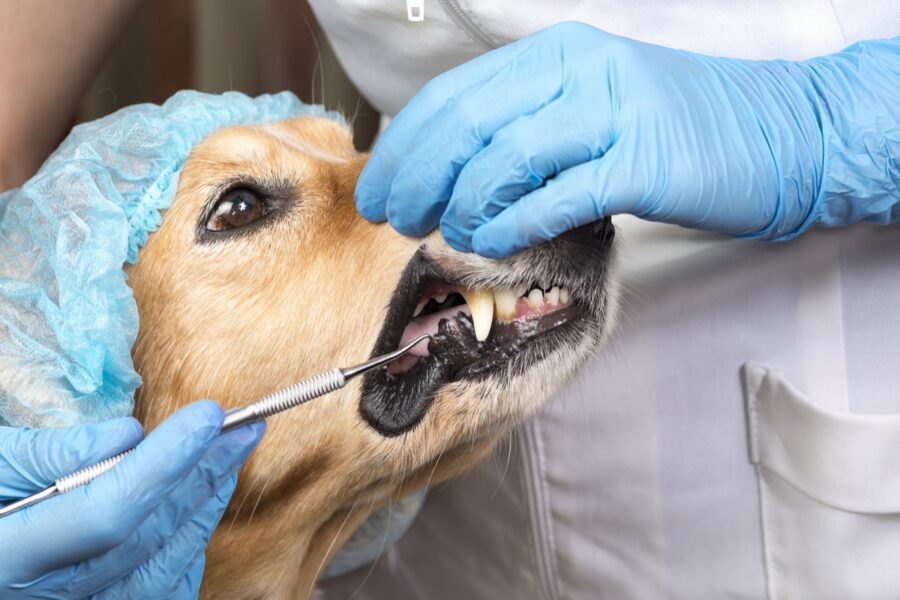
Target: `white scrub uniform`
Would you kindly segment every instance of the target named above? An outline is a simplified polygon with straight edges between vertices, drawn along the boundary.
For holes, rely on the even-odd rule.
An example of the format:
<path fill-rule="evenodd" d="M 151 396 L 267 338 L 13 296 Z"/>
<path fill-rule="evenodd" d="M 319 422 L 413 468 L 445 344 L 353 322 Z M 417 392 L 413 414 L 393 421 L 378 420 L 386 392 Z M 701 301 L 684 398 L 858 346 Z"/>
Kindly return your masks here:
<path fill-rule="evenodd" d="M 617 216 L 624 299 L 617 334 L 581 374 L 474 473 L 433 491 L 412 529 L 374 565 L 320 585 L 318 598 L 369 600 L 536 598 L 657 598 L 900 599 L 900 227 L 856 226 L 840 230 L 813 231 L 789 243 L 748 242 Z M 392 115 L 430 78 L 483 52 L 563 20 L 580 20 L 628 37 L 720 56 L 800 59 L 837 51 L 857 40 L 900 35 L 900 10 L 896 0 L 861 2 L 846 0 L 624 1 L 426 0 L 424 22 L 408 22 L 402 0 L 313 0 L 312 5 L 348 73 L 377 108 Z"/>

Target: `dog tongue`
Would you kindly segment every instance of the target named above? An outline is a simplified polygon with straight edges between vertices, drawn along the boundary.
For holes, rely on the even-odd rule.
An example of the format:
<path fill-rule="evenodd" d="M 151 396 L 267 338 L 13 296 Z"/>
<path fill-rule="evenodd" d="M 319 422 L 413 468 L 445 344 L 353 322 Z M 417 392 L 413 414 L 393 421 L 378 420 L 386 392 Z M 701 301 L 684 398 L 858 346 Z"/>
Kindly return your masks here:
<path fill-rule="evenodd" d="M 445 319 L 451 319 L 461 314 L 472 315 L 467 305 L 458 305 L 416 318 L 409 322 L 403 333 L 398 347 L 401 347 L 411 342 L 416 338 L 423 335 L 433 335 L 437 334 L 440 320 Z M 424 357 L 429 355 L 428 348 L 428 344 L 422 343 L 414 347 L 409 354 Z"/>
<path fill-rule="evenodd" d="M 423 334 L 434 335 L 438 333 L 439 322 L 443 319 L 452 319 L 461 313 L 467 315 L 471 314 L 467 305 L 459 305 L 413 319 L 406 327 L 403 333 L 398 347 L 404 346 Z M 429 356 L 428 343 L 419 343 L 408 354 L 394 361 L 388 365 L 388 372 L 394 375 L 398 375 L 408 370 L 422 357 Z"/>

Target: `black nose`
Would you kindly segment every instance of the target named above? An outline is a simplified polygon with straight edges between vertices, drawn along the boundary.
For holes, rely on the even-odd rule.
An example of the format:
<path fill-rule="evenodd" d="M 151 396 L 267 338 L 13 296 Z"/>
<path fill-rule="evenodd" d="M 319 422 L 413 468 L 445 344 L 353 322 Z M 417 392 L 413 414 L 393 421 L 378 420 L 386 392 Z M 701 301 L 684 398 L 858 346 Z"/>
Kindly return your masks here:
<path fill-rule="evenodd" d="M 611 243 L 615 236 L 615 227 L 613 226 L 611 217 L 606 217 L 591 224 L 590 223 L 591 233 L 601 246 L 605 246 Z"/>
<path fill-rule="evenodd" d="M 606 248 L 611 244 L 615 236 L 615 229 L 609 216 L 604 218 L 569 231 L 561 236 L 565 240 L 584 246 L 601 249 Z"/>

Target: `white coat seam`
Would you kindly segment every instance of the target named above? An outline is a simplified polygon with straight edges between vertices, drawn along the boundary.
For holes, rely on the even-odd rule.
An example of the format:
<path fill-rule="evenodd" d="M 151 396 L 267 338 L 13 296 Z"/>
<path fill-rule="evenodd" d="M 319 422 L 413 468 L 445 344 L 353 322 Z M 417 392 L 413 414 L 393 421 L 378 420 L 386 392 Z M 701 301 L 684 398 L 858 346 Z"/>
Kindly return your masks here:
<path fill-rule="evenodd" d="M 546 483 L 547 479 L 546 461 L 539 422 L 535 419 L 534 423 L 535 431 L 535 443 L 538 461 L 537 466 L 540 474 L 539 483 L 539 489 L 541 497 L 541 513 L 543 525 L 543 531 L 546 541 L 544 556 L 548 564 L 547 576 L 550 596 L 555 599 L 560 598 L 560 579 L 558 575 L 558 560 L 555 534 L 553 526 L 554 522 L 550 514 L 550 492 Z"/>
<path fill-rule="evenodd" d="M 840 19 L 834 6 L 834 0 L 828 0 L 829 7 L 833 16 L 839 32 L 842 39 L 842 43 L 845 47 L 847 44 L 847 37 L 842 23 Z"/>
<path fill-rule="evenodd" d="M 750 412 L 750 421 L 751 433 L 750 437 L 751 451 L 751 460 L 753 464 L 758 464 L 761 462 L 759 446 L 759 418 L 756 403 L 755 401 L 748 403 Z"/>
<path fill-rule="evenodd" d="M 547 492 L 545 488 L 545 471 L 542 466 L 542 458 L 537 441 L 538 436 L 536 418 L 532 418 L 522 425 L 520 436 L 526 477 L 526 497 L 531 524 L 534 558 L 539 587 L 537 597 L 546 600 L 559 600 L 559 583 L 556 571 L 555 548 L 554 539 L 547 524 L 549 517 L 546 513 L 547 509 Z"/>
<path fill-rule="evenodd" d="M 534 525 L 532 494 L 534 474 L 530 468 L 530 451 L 528 447 L 527 430 L 528 423 L 526 421 L 517 431 L 514 440 L 519 448 L 522 464 L 522 470 L 523 476 L 520 480 L 521 488 L 521 496 L 526 504 L 525 508 L 528 514 L 528 539 L 529 547 L 533 550 L 530 554 L 533 564 L 533 572 L 537 580 L 536 584 L 540 584 L 540 569 L 538 547 L 540 543 L 539 537 Z"/>
<path fill-rule="evenodd" d="M 456 0 L 439 0 L 446 12 L 454 21 L 461 30 L 471 39 L 487 50 L 492 50 L 500 46 L 493 40 L 479 27 L 473 22 L 469 15 L 461 8 Z"/>
<path fill-rule="evenodd" d="M 751 462 L 754 463 L 757 477 L 758 497 L 762 535 L 761 549 L 765 574 L 766 595 L 769 600 L 775 600 L 775 581 L 776 577 L 770 549 L 770 545 L 774 542 L 766 500 L 767 488 L 763 472 L 764 466 L 760 456 L 758 395 L 764 378 L 768 373 L 762 366 L 748 361 L 743 366 L 745 396 L 748 419 L 748 438 Z"/>
<path fill-rule="evenodd" d="M 759 436 L 759 420 L 756 400 L 760 382 L 760 378 L 755 368 L 748 364 L 744 366 L 745 374 L 746 402 L 748 414 L 749 430 L 748 434 L 750 450 L 750 458 L 752 463 L 756 464 L 760 464 L 760 456 L 758 434 Z"/>
<path fill-rule="evenodd" d="M 762 546 L 765 572 L 766 574 L 766 592 L 768 600 L 776 600 L 775 585 L 776 575 L 770 545 L 774 543 L 766 498 L 768 490 L 763 471 L 765 467 L 758 463 L 756 467 L 759 494 L 760 516 L 762 529 L 763 541 Z"/>

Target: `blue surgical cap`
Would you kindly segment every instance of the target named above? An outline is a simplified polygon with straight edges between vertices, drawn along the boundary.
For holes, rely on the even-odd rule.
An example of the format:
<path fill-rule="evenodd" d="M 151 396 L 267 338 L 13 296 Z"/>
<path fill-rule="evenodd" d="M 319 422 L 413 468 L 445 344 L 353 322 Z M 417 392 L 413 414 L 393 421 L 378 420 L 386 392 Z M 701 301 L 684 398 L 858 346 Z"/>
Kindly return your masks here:
<path fill-rule="evenodd" d="M 18 426 L 64 426 L 130 415 L 140 378 L 133 368 L 130 352 L 138 330 L 138 314 L 122 265 L 136 260 L 138 251 L 161 222 L 160 210 L 171 206 L 181 166 L 194 146 L 213 131 L 229 125 L 265 123 L 302 115 L 341 117 L 320 107 L 303 104 L 289 92 L 252 98 L 233 91 L 218 96 L 187 91 L 178 93 L 162 105 L 143 104 L 129 107 L 96 121 L 77 126 L 32 179 L 20 188 L 0 194 L 0 422 Z"/>

